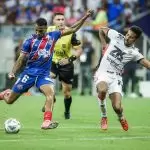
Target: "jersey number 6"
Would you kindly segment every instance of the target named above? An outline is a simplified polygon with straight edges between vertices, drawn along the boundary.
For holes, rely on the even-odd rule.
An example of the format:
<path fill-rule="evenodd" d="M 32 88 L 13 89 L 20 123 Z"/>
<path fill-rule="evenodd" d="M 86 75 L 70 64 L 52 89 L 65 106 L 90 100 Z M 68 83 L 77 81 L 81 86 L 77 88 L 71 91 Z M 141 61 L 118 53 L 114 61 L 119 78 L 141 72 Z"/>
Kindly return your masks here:
<path fill-rule="evenodd" d="M 29 76 L 28 75 L 24 75 L 24 76 L 21 81 L 22 83 L 26 83 L 29 78 Z"/>

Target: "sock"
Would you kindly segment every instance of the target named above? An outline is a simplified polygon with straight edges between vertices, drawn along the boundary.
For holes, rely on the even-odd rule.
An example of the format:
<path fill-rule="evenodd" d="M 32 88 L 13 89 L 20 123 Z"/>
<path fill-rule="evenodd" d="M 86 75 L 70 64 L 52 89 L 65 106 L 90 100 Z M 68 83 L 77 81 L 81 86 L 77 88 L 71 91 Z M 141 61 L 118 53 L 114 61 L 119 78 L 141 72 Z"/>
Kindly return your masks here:
<path fill-rule="evenodd" d="M 68 98 L 64 98 L 65 111 L 67 113 L 71 112 L 70 111 L 70 107 L 72 102 L 72 97 Z"/>
<path fill-rule="evenodd" d="M 115 111 L 117 115 L 119 120 L 125 119 L 123 113 L 123 108 L 121 106 L 121 109 L 115 110 Z"/>
<path fill-rule="evenodd" d="M 124 117 L 122 113 L 121 114 L 117 114 L 119 119 L 120 120 L 124 119 Z"/>
<path fill-rule="evenodd" d="M 98 97 L 98 101 L 101 113 L 101 117 L 107 117 L 107 113 L 106 104 L 106 99 L 102 100 L 101 101 Z"/>
<path fill-rule="evenodd" d="M 121 108 L 122 110 L 118 112 L 117 113 L 117 114 L 119 120 L 125 119 L 123 113 L 123 108 Z"/>
<path fill-rule="evenodd" d="M 50 111 L 46 111 L 48 112 L 44 112 L 44 120 L 52 120 L 52 112 Z"/>

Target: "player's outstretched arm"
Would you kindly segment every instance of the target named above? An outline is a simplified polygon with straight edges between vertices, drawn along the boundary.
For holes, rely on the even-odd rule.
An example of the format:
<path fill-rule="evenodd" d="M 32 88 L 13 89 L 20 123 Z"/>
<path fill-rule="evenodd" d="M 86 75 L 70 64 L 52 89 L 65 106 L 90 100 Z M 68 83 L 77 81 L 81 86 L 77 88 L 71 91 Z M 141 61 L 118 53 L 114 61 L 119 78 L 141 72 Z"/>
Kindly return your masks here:
<path fill-rule="evenodd" d="M 104 31 L 103 30 L 99 30 L 99 38 L 102 45 L 103 48 L 106 44 L 106 35 Z"/>
<path fill-rule="evenodd" d="M 71 27 L 70 28 L 63 31 L 62 36 L 63 36 L 74 33 L 79 30 L 85 21 L 90 15 L 91 17 L 91 15 L 93 12 L 93 10 L 89 9 L 84 16 Z"/>
<path fill-rule="evenodd" d="M 23 67 L 24 61 L 26 58 L 26 54 L 25 54 L 21 52 L 16 62 L 13 67 L 12 71 L 8 74 L 8 76 L 10 79 L 14 79 L 15 78 L 15 74 Z"/>
<path fill-rule="evenodd" d="M 92 15 L 94 11 L 90 9 L 88 9 L 85 15 L 82 19 L 87 15 L 87 18 Z M 80 23 L 80 21 L 81 19 L 75 23 L 70 27 L 73 28 L 77 27 Z M 85 18 L 85 20 L 86 20 L 86 19 Z"/>
<path fill-rule="evenodd" d="M 144 58 L 140 60 L 140 64 L 147 68 L 148 69 L 150 69 L 150 61 Z"/>
<path fill-rule="evenodd" d="M 107 35 L 109 30 L 111 29 L 106 27 L 101 27 L 99 30 L 99 36 L 101 36 L 105 38 L 106 38 Z"/>
<path fill-rule="evenodd" d="M 109 28 L 105 27 L 103 27 L 99 29 L 99 37 L 101 45 L 102 55 L 104 55 L 107 45 L 108 39 L 107 33 L 108 35 Z"/>

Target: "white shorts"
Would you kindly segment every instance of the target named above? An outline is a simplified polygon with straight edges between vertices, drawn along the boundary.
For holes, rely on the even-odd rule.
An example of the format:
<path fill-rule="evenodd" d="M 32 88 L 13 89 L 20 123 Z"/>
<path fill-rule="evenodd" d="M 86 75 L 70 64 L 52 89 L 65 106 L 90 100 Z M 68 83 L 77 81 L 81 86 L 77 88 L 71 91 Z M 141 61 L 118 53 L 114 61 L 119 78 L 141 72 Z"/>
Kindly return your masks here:
<path fill-rule="evenodd" d="M 104 72 L 100 72 L 98 71 L 95 73 L 94 80 L 96 87 L 98 83 L 102 81 L 106 82 L 108 86 L 108 94 L 110 94 L 116 92 L 120 93 L 122 96 L 122 87 L 123 83 L 122 80 L 122 76 L 117 74 L 115 73 L 117 72 L 112 73 Z"/>

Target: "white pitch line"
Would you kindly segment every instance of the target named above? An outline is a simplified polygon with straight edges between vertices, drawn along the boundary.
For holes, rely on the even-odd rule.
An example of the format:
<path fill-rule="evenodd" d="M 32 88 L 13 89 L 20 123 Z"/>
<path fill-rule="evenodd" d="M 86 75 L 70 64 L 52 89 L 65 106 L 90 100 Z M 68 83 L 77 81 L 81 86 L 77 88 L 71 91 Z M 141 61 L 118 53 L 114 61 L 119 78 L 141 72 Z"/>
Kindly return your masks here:
<path fill-rule="evenodd" d="M 141 139 L 150 139 L 150 136 L 138 136 L 126 137 L 128 136 L 120 137 L 116 137 L 112 136 L 114 137 L 106 137 L 90 138 L 72 138 L 74 139 L 70 138 L 72 139 L 68 138 L 64 138 L 52 139 L 48 138 L 32 139 L 34 138 L 30 139 L 29 138 L 25 139 L 0 139 L 0 143 L 5 142 L 22 142 L 27 141 L 25 142 L 29 141 L 27 142 L 40 141 L 71 141 L 69 140 L 78 141 L 97 141 L 104 140 L 102 141 L 117 140 L 126 140 Z"/>
<path fill-rule="evenodd" d="M 68 126 L 62 125 L 64 126 L 59 125 L 58 128 L 63 129 L 97 129 L 101 127 L 98 126 L 70 126 L 66 125 Z M 129 129 L 150 129 L 150 126 L 129 126 Z M 20 128 L 25 129 L 36 130 L 40 129 L 40 125 L 39 128 L 37 127 L 31 127 L 27 126 L 29 127 L 23 126 Z M 107 128 L 109 129 L 107 130 L 112 129 L 119 129 L 122 127 L 120 126 L 111 126 Z M 0 130 L 4 129 L 4 127 L 0 127 Z"/>
<path fill-rule="evenodd" d="M 63 125 L 62 127 L 61 125 L 57 128 L 66 129 L 96 129 L 100 127 L 98 126 L 70 126 L 66 125 L 68 126 Z M 129 126 L 129 129 L 150 129 L 150 126 Z M 121 126 L 109 126 L 108 129 L 117 129 L 121 128 Z"/>

